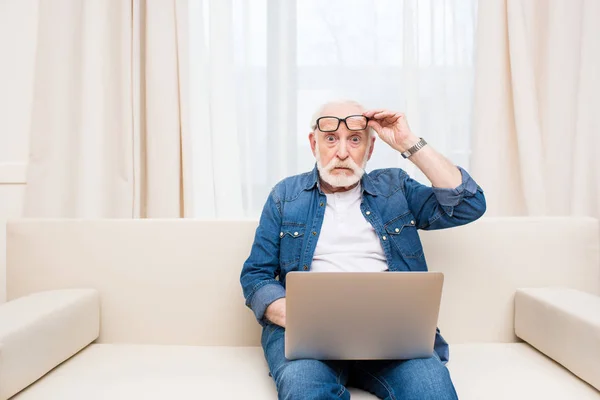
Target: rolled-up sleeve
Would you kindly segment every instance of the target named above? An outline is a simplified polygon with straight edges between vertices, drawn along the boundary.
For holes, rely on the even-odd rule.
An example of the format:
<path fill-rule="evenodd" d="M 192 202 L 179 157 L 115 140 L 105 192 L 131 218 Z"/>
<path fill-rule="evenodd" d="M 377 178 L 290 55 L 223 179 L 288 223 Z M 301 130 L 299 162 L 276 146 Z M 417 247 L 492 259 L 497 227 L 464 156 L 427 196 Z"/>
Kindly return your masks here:
<path fill-rule="evenodd" d="M 454 188 L 441 188 L 431 187 L 440 205 L 448 207 L 454 207 L 460 204 L 465 196 L 471 196 L 475 195 L 478 189 L 478 185 L 470 175 L 462 168 L 458 167 L 461 173 L 462 181 L 458 187 Z"/>
<path fill-rule="evenodd" d="M 263 281 L 264 284 L 257 289 L 249 298 L 249 306 L 252 310 L 256 318 L 261 324 L 265 322 L 265 313 L 268 306 L 275 301 L 286 296 L 286 292 L 282 285 L 277 281 Z"/>
<path fill-rule="evenodd" d="M 461 171 L 462 180 L 461 184 L 455 188 L 436 188 L 421 184 L 406 175 L 404 183 L 404 191 L 410 208 L 417 221 L 417 226 L 421 229 L 431 230 L 436 229 L 442 229 L 466 224 L 479 218 L 485 213 L 486 207 L 485 197 L 482 189 L 469 174 L 462 167 L 456 167 Z"/>

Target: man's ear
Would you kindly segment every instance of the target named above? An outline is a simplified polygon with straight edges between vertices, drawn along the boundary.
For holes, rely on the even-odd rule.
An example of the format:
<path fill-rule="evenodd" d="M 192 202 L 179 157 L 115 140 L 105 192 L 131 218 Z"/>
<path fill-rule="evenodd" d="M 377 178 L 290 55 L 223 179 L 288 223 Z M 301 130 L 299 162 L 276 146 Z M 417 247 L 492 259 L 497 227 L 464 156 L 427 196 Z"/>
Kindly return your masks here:
<path fill-rule="evenodd" d="M 310 132 L 308 136 L 308 137 L 313 155 L 316 157 L 316 136 L 314 132 Z"/>
<path fill-rule="evenodd" d="M 371 139 L 371 142 L 368 156 L 368 160 L 370 160 L 371 157 L 374 149 L 375 141 L 376 139 L 374 135 Z"/>

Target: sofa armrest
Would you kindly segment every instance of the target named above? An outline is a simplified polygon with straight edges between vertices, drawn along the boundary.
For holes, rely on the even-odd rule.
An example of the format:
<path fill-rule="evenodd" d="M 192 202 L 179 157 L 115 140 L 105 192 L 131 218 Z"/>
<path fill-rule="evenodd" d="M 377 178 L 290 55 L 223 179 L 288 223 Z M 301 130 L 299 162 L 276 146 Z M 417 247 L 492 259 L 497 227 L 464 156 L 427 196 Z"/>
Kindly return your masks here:
<path fill-rule="evenodd" d="M 600 297 L 592 294 L 566 288 L 517 289 L 515 300 L 515 334 L 519 337 L 533 346 L 568 369 L 583 380 L 600 390 Z"/>
<path fill-rule="evenodd" d="M 22 390 L 96 339 L 99 335 L 99 296 L 97 290 L 87 289 L 70 289 L 35 293 L 0 305 L 0 400 L 5 400 Z"/>

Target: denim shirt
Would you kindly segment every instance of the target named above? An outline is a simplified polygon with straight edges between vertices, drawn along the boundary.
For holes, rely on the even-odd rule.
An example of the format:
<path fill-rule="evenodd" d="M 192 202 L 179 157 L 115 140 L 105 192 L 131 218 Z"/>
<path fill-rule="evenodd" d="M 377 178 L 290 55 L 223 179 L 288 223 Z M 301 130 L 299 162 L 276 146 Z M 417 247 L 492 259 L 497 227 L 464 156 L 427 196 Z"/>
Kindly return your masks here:
<path fill-rule="evenodd" d="M 483 191 L 463 168 L 459 167 L 462 177 L 462 183 L 454 189 L 434 188 L 421 184 L 409 177 L 406 172 L 399 168 L 379 169 L 363 175 L 361 179 L 362 197 L 360 208 L 365 219 L 370 222 L 379 238 L 386 257 L 389 271 L 427 271 L 426 260 L 417 230 L 443 229 L 466 224 L 479 218 L 484 214 L 486 207 Z M 313 257 L 324 218 L 327 199 L 320 187 L 316 165 L 312 171 L 284 179 L 273 188 L 264 206 L 249 257 L 243 265 L 240 279 L 246 304 L 254 313 L 258 321 L 263 327 L 269 324 L 264 315 L 267 307 L 277 299 L 285 297 L 286 274 L 291 271 L 310 271 Z M 448 361 L 449 353 L 448 345 L 437 330 L 434 348 L 444 363 Z"/>

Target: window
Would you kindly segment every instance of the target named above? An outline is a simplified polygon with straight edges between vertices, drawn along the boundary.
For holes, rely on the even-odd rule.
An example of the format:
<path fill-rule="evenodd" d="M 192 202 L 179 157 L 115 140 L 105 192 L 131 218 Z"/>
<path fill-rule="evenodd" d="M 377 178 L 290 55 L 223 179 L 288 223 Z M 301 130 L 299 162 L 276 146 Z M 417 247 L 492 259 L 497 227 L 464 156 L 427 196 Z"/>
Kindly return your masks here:
<path fill-rule="evenodd" d="M 214 0 L 195 3 L 190 14 L 191 126 L 195 160 L 200 160 L 194 168 L 196 199 L 200 216 L 233 217 L 258 217 L 272 185 L 287 176 L 311 170 L 315 162 L 307 140 L 312 113 L 324 102 L 341 98 L 355 99 L 369 108 L 381 107 L 405 112 L 412 130 L 457 164 L 468 168 L 471 125 L 474 38 L 477 0 L 300 0 Z M 417 180 L 427 183 L 426 178 L 408 162 L 379 139 L 367 170 L 385 167 L 402 167 Z M 207 211 L 205 196 L 213 196 L 213 209 Z"/>

